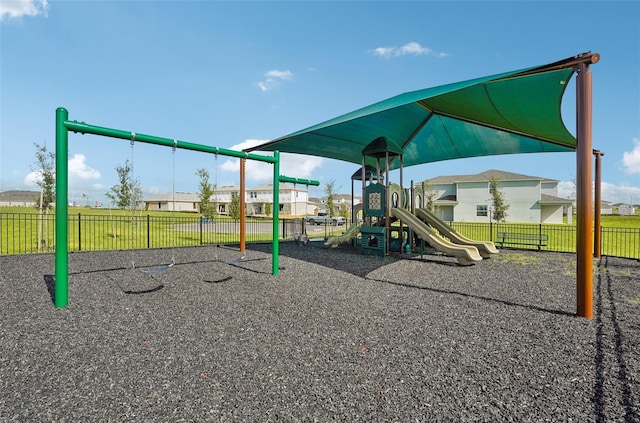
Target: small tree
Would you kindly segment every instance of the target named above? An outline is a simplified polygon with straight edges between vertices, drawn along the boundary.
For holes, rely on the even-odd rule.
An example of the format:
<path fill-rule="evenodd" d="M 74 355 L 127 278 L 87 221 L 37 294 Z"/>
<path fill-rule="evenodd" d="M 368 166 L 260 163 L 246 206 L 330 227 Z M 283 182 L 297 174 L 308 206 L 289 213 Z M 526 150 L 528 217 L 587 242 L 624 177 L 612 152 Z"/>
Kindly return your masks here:
<path fill-rule="evenodd" d="M 270 216 L 272 212 L 272 204 L 270 203 L 265 203 L 265 214 L 266 216 Z"/>
<path fill-rule="evenodd" d="M 43 238 L 42 234 L 43 230 L 43 214 L 48 216 L 50 210 L 53 206 L 55 202 L 55 157 L 54 153 L 47 150 L 46 145 L 42 146 L 35 142 L 36 152 L 36 158 L 35 167 L 32 169 L 36 175 L 36 183 L 40 188 L 40 195 L 37 202 L 40 217 L 38 225 L 38 249 L 40 250 L 44 244 L 45 249 L 49 247 L 48 237 Z M 44 221 L 46 225 L 45 232 L 49 234 L 49 218 Z"/>
<path fill-rule="evenodd" d="M 132 174 L 133 168 L 128 159 L 123 166 L 117 166 L 116 169 L 119 179 L 119 184 L 112 186 L 106 195 L 117 207 L 124 210 L 129 207 L 134 211 L 142 197 L 142 190 L 140 187 L 139 181 L 134 179 Z"/>
<path fill-rule="evenodd" d="M 236 192 L 232 192 L 231 199 L 231 201 L 229 209 L 229 215 L 234 219 L 239 219 L 240 217 L 241 212 L 240 207 L 240 197 L 238 193 Z"/>
<path fill-rule="evenodd" d="M 334 216 L 335 210 L 335 206 L 334 202 L 335 198 L 335 180 L 330 180 L 332 181 L 327 182 L 325 186 L 326 201 L 326 205 L 329 216 Z"/>
<path fill-rule="evenodd" d="M 41 188 L 41 197 L 37 203 L 37 207 L 42 210 L 43 209 L 47 211 L 52 208 L 55 202 L 55 154 L 48 151 L 46 145 L 42 146 L 34 142 L 36 149 L 36 160 L 35 167 L 31 169 L 36 173 L 36 184 Z"/>
<path fill-rule="evenodd" d="M 430 212 L 435 213 L 437 208 L 435 205 L 435 200 L 438 193 L 433 188 L 428 182 L 424 181 L 422 184 L 425 208 Z"/>
<path fill-rule="evenodd" d="M 348 220 L 350 219 L 349 206 L 346 202 L 344 202 L 340 204 L 339 209 L 339 216 L 341 216 Z"/>
<path fill-rule="evenodd" d="M 203 168 L 196 170 L 196 174 L 200 179 L 199 186 L 200 212 L 203 217 L 210 219 L 212 219 L 216 213 L 216 209 L 215 198 L 213 203 L 210 198 L 214 195 L 216 187 L 210 184 L 209 175 L 208 171 Z"/>
<path fill-rule="evenodd" d="M 490 178 L 490 191 L 492 198 L 492 203 L 493 213 L 492 218 L 497 222 L 504 222 L 507 216 L 506 212 L 510 206 L 505 202 L 504 195 L 500 190 L 500 185 L 499 181 L 495 178 Z"/>

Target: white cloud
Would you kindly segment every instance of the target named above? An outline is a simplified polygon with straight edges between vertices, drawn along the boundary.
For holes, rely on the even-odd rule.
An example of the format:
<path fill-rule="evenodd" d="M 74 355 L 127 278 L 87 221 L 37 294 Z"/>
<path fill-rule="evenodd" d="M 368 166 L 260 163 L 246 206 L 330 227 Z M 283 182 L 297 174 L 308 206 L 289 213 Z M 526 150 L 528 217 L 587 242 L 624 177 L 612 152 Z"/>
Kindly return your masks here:
<path fill-rule="evenodd" d="M 264 92 L 272 89 L 279 85 L 281 81 L 291 80 L 293 77 L 293 73 L 288 70 L 282 71 L 274 69 L 265 73 L 264 75 L 266 78 L 265 80 L 258 83 L 258 87 Z"/>
<path fill-rule="evenodd" d="M 576 194 L 576 188 L 574 182 L 570 181 L 560 181 L 558 185 L 558 196 L 562 198 L 574 199 Z"/>
<path fill-rule="evenodd" d="M 82 154 L 74 154 L 72 158 L 68 162 L 68 177 L 70 185 L 82 184 L 82 182 L 86 180 L 98 179 L 102 178 L 100 172 L 92 168 L 85 163 L 86 157 Z M 24 184 L 34 188 L 41 179 L 41 172 L 38 170 L 34 170 L 24 177 Z"/>
<path fill-rule="evenodd" d="M 605 182 L 602 182 L 601 191 L 601 198 L 605 201 L 609 201 L 612 203 L 629 203 L 632 201 L 636 204 L 640 202 L 640 187 L 636 186 L 622 185 L 616 185 Z"/>
<path fill-rule="evenodd" d="M 280 174 L 292 177 L 306 179 L 310 179 L 314 170 L 322 166 L 322 158 L 317 157 L 285 153 L 280 153 Z M 268 183 L 273 181 L 273 165 L 271 164 L 254 160 L 246 160 L 245 175 L 248 180 L 252 180 L 261 183 Z M 239 159 L 226 159 L 219 167 L 220 170 L 230 172 L 239 172 Z M 241 150 L 259 145 L 267 142 L 267 140 L 249 139 L 230 148 L 234 150 Z"/>
<path fill-rule="evenodd" d="M 628 174 L 640 173 L 640 139 L 634 137 L 633 141 L 634 147 L 631 152 L 624 152 L 622 161 L 625 173 Z"/>
<path fill-rule="evenodd" d="M 603 201 L 607 201 L 614 204 L 619 203 L 628 203 L 632 201 L 636 203 L 640 202 L 640 186 L 622 185 L 617 185 L 606 182 L 603 181 L 601 185 L 601 197 Z M 564 198 L 575 199 L 575 195 L 576 195 L 574 182 L 570 181 L 561 181 L 558 185 L 558 196 Z"/>
<path fill-rule="evenodd" d="M 33 16 L 42 15 L 46 16 L 48 8 L 48 0 L 0 0 L 0 21 L 6 18 L 13 19 L 20 18 L 24 16 Z"/>
<path fill-rule="evenodd" d="M 447 53 L 441 52 L 435 52 L 431 49 L 423 46 L 416 42 L 410 42 L 400 47 L 379 47 L 371 50 L 374 55 L 388 59 L 393 56 L 397 57 L 407 55 L 432 55 L 438 57 L 443 57 L 447 56 Z"/>
<path fill-rule="evenodd" d="M 82 154 L 74 154 L 72 158 L 68 162 L 68 169 L 69 179 L 78 179 L 83 180 L 100 179 L 101 175 L 99 171 L 90 167 L 85 163 L 86 157 Z"/>

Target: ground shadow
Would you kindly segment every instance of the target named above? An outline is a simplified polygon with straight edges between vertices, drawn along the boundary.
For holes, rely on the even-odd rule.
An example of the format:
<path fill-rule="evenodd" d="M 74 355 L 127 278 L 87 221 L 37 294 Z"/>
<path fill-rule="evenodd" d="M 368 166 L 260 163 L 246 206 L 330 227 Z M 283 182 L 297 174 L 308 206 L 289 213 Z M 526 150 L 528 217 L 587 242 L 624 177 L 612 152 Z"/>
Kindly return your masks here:
<path fill-rule="evenodd" d="M 561 310 L 549 309 L 528 304 L 522 304 L 511 301 L 503 300 L 451 290 L 447 290 L 429 287 L 420 286 L 402 282 L 398 282 L 371 278 L 364 278 L 367 280 L 389 284 L 408 288 L 424 290 L 440 294 L 454 295 L 469 298 L 515 307 L 518 307 L 530 310 L 548 313 L 556 315 L 571 316 L 576 316 L 576 314 Z"/>
<path fill-rule="evenodd" d="M 51 299 L 52 302 L 55 306 L 55 275 L 47 274 L 48 275 L 44 275 L 44 280 L 46 287 Z"/>
<path fill-rule="evenodd" d="M 424 254 L 409 256 L 394 252 L 387 256 L 376 259 L 359 261 L 358 266 L 353 266 L 350 260 L 343 260 L 330 256 L 319 251 L 318 255 L 310 254 L 305 246 L 298 247 L 293 243 L 287 243 L 285 248 L 280 250 L 281 254 L 288 257 L 331 268 L 348 273 L 366 280 L 384 283 L 414 289 L 419 289 L 441 294 L 453 295 L 490 302 L 557 315 L 570 316 L 575 316 L 575 313 L 562 310 L 552 309 L 495 298 L 476 295 L 458 291 L 441 289 L 422 286 L 404 282 L 399 282 L 372 278 L 368 276 L 377 269 L 401 261 L 408 260 L 429 263 L 447 267 L 461 267 L 456 261 L 448 260 L 445 256 Z M 346 245 L 342 245 L 334 249 L 325 248 L 324 251 L 338 250 L 342 253 L 347 254 L 361 255 L 359 248 Z M 256 250 L 267 251 L 266 246 L 258 245 L 252 245 Z"/>
<path fill-rule="evenodd" d="M 608 257 L 603 256 L 598 265 L 600 271 L 597 273 L 596 284 L 596 302 L 595 306 L 596 334 L 596 342 L 594 394 L 593 404 L 597 422 L 603 422 L 607 421 L 605 393 L 605 371 L 606 367 L 605 360 L 606 351 L 613 351 L 618 369 L 617 378 L 620 384 L 620 391 L 621 397 L 617 402 L 623 407 L 625 423 L 636 422 L 634 407 L 634 401 L 623 346 L 623 336 L 618 319 L 617 307 L 613 292 L 611 273 L 607 271 L 609 262 Z M 605 336 L 606 329 L 613 330 L 613 346 L 606 340 L 612 336 Z M 607 306 L 610 317 L 606 317 L 604 311 Z"/>

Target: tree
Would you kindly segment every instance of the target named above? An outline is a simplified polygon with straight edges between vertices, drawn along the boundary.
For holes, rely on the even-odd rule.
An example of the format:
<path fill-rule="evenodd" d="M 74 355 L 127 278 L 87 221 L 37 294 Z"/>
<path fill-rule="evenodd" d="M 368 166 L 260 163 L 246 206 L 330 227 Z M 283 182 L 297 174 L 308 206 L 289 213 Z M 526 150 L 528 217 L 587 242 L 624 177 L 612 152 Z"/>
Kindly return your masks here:
<path fill-rule="evenodd" d="M 272 212 L 272 203 L 265 203 L 265 214 L 266 216 L 270 216 Z"/>
<path fill-rule="evenodd" d="M 55 154 L 48 151 L 46 145 L 42 146 L 37 143 L 34 143 L 36 150 L 36 159 L 35 168 L 31 168 L 37 175 L 35 183 L 41 188 L 41 195 L 36 206 L 40 209 L 44 209 L 47 211 L 52 208 L 55 202 Z"/>
<path fill-rule="evenodd" d="M 142 191 L 138 180 L 134 179 L 132 174 L 133 170 L 132 164 L 127 160 L 124 166 L 117 166 L 116 169 L 119 179 L 119 184 L 112 186 L 106 195 L 118 208 L 123 209 L 129 207 L 134 211 L 142 197 Z"/>
<path fill-rule="evenodd" d="M 430 212 L 434 213 L 437 211 L 435 204 L 436 197 L 438 193 L 426 180 L 422 184 L 424 200 L 424 205 L 426 209 Z"/>
<path fill-rule="evenodd" d="M 45 232 L 49 234 L 49 219 L 44 220 L 43 213 L 48 216 L 50 210 L 53 206 L 55 202 L 55 157 L 54 153 L 47 150 L 46 145 L 42 146 L 34 142 L 36 149 L 36 159 L 35 168 L 32 168 L 36 176 L 35 182 L 40 188 L 40 196 L 37 202 L 40 218 L 38 224 L 38 251 L 42 248 L 44 243 L 45 248 L 49 247 L 48 237 L 43 238 L 43 219 L 46 225 Z"/>
<path fill-rule="evenodd" d="M 490 191 L 492 198 L 492 204 L 493 212 L 492 217 L 494 221 L 499 222 L 503 222 L 506 220 L 507 214 L 506 212 L 510 206 L 505 202 L 504 195 L 500 190 L 500 183 L 496 178 L 492 177 L 490 180 Z"/>
<path fill-rule="evenodd" d="M 349 205 L 345 202 L 344 202 L 340 204 L 339 209 L 339 216 L 341 216 L 348 220 L 350 217 L 349 209 Z"/>
<path fill-rule="evenodd" d="M 241 210 L 240 209 L 240 197 L 238 193 L 236 192 L 232 192 L 231 199 L 231 201 L 229 209 L 229 215 L 234 219 L 239 219 L 240 217 Z"/>
<path fill-rule="evenodd" d="M 203 168 L 196 170 L 196 175 L 200 177 L 199 187 L 200 187 L 199 195 L 200 203 L 200 212 L 203 217 L 210 219 L 212 219 L 216 213 L 216 203 L 214 198 L 214 202 L 211 201 L 211 197 L 214 195 L 216 187 L 209 182 L 209 174 L 207 170 Z"/>
<path fill-rule="evenodd" d="M 335 180 L 331 180 L 326 183 L 325 187 L 326 201 L 326 205 L 329 216 L 334 216 L 335 208 L 334 202 L 335 196 Z"/>

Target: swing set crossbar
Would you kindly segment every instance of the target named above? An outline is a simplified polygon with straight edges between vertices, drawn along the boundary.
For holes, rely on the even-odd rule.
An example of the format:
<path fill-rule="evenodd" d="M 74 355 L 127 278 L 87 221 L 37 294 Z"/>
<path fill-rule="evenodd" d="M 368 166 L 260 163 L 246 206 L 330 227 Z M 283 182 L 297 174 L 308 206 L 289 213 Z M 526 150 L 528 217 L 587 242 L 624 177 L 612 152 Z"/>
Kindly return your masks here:
<path fill-rule="evenodd" d="M 266 156 L 235 150 L 222 148 L 173 139 L 149 135 L 128 131 L 103 127 L 87 124 L 83 122 L 64 120 L 63 124 L 66 129 L 76 133 L 97 135 L 145 143 L 165 146 L 173 148 L 188 150 L 246 159 L 261 161 L 269 163 L 276 163 L 277 159 L 273 156 Z"/>
<path fill-rule="evenodd" d="M 174 149 L 182 149 L 205 153 L 235 157 L 241 159 L 241 191 L 244 191 L 244 164 L 247 159 L 270 163 L 274 165 L 273 172 L 273 204 L 273 232 L 272 275 L 278 275 L 279 237 L 279 182 L 292 182 L 316 186 L 320 185 L 318 181 L 298 179 L 280 175 L 280 151 L 274 151 L 272 156 L 267 156 L 184 141 L 98 126 L 76 121 L 68 120 L 69 111 L 61 106 L 56 111 L 56 219 L 55 233 L 56 237 L 54 302 L 55 308 L 62 308 L 68 306 L 68 230 L 67 226 L 68 216 L 68 137 L 69 131 L 82 134 L 89 134 L 170 147 Z M 244 253 L 242 241 L 240 250 Z M 241 192 L 242 198 L 245 192 Z"/>

